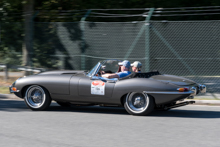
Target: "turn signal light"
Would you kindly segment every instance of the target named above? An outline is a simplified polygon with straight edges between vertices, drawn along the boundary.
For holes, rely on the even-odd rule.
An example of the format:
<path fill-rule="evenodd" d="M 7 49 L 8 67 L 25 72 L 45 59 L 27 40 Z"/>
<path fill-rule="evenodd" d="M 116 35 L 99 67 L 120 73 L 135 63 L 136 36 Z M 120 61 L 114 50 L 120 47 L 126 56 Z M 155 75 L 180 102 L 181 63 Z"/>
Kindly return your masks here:
<path fill-rule="evenodd" d="M 190 89 L 186 87 L 184 88 L 178 88 L 177 90 L 180 92 L 188 91 Z"/>
<path fill-rule="evenodd" d="M 12 87 L 11 89 L 16 92 L 17 92 L 17 88 L 16 87 Z"/>

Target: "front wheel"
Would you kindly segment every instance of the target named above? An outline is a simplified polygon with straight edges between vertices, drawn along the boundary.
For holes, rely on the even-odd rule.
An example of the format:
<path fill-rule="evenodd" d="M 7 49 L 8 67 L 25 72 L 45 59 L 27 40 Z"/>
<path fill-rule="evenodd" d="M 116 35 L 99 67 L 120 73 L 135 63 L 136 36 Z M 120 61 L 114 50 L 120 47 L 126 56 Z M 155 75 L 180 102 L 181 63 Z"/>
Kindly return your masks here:
<path fill-rule="evenodd" d="M 129 114 L 136 115 L 147 115 L 153 111 L 154 109 L 155 104 L 154 101 L 153 97 L 150 96 L 144 93 L 134 92 L 132 92 L 127 95 L 125 100 L 124 101 L 124 106 L 126 110 Z"/>
<path fill-rule="evenodd" d="M 30 109 L 35 110 L 44 110 L 48 108 L 50 106 L 51 100 L 49 93 L 48 94 L 47 90 L 40 86 L 36 85 L 31 85 L 33 86 L 28 87 L 25 94 L 25 98 L 24 99 L 26 104 Z"/>

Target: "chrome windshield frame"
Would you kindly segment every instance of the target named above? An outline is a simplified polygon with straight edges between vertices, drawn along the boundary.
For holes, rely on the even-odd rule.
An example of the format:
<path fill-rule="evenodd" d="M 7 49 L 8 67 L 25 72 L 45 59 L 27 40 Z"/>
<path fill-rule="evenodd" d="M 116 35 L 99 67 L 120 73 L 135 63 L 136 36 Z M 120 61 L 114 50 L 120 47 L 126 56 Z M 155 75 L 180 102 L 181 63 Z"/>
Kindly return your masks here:
<path fill-rule="evenodd" d="M 88 73 L 87 76 L 90 77 L 94 77 L 92 76 L 96 75 L 100 68 L 102 64 L 99 62 L 98 63 L 98 64 L 96 68 L 94 66 L 95 70 L 89 75 Z"/>

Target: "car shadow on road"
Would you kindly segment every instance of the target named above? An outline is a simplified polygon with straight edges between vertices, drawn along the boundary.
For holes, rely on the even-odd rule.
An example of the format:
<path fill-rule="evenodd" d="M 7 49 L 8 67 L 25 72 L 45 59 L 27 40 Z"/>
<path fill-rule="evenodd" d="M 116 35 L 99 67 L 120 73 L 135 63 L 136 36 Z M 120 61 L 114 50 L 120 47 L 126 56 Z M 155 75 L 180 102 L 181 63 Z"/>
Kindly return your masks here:
<path fill-rule="evenodd" d="M 2 99 L 1 97 L 0 102 L 0 111 L 7 111 L 14 112 L 27 111 L 28 109 L 29 108 L 25 105 L 24 101 L 20 100 Z"/>
<path fill-rule="evenodd" d="M 159 117 L 172 117 L 189 118 L 220 118 L 220 111 L 213 111 L 209 110 L 211 111 L 197 110 L 184 110 L 172 109 L 168 111 L 156 111 L 152 112 L 150 116 Z"/>
<path fill-rule="evenodd" d="M 103 114 L 108 114 L 125 115 L 129 115 L 123 107 L 109 107 L 89 106 L 78 106 L 66 107 L 62 107 L 56 104 L 57 103 L 52 103 L 48 110 L 44 112 L 50 113 L 53 112 L 71 112 L 84 113 Z M 172 117 L 191 118 L 220 118 L 220 111 L 215 111 L 209 110 L 211 111 L 197 110 L 189 110 L 171 109 L 173 110 L 165 111 L 154 111 L 148 116 L 142 116 L 145 117 Z M 32 111 L 25 105 L 24 101 L 18 100 L 10 100 L 4 99 L 6 100 L 0 100 L 0 111 L 16 112 L 27 111 Z M 210 107 L 212 106 L 208 106 L 206 107 Z M 35 113 L 34 110 L 33 113 Z"/>
<path fill-rule="evenodd" d="M 158 111 L 156 110 L 152 112 L 149 116 L 142 116 L 145 117 L 173 117 L 192 118 L 220 118 L 220 111 L 213 111 L 195 110 L 185 110 L 171 109 L 173 110 L 165 111 Z M 82 106 L 67 108 L 62 107 L 58 106 L 51 106 L 48 111 L 68 111 L 80 113 L 91 113 L 102 114 L 106 114 L 129 115 L 123 107 L 103 107 L 93 106 L 95 107 L 89 106 Z"/>
<path fill-rule="evenodd" d="M 124 108 L 122 107 L 108 107 L 92 106 L 77 106 L 67 107 L 53 106 L 49 106 L 51 107 L 47 110 L 50 111 L 67 111 L 81 113 L 88 113 L 105 114 L 113 114 L 124 115 L 128 115 L 128 114 Z"/>

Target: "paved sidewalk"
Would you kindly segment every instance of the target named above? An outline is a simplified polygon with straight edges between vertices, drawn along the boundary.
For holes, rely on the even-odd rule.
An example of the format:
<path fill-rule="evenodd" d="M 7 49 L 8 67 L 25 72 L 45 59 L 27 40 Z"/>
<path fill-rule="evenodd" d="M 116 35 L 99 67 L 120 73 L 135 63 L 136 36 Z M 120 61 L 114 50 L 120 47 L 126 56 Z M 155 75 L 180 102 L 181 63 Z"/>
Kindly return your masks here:
<path fill-rule="evenodd" d="M 199 94 L 194 97 L 195 99 L 208 100 L 220 100 L 220 93 L 207 93 L 209 92 L 203 94 L 201 93 Z"/>
<path fill-rule="evenodd" d="M 187 101 L 195 101 L 194 105 L 219 105 L 220 107 L 220 100 L 201 100 L 189 99 L 184 100 Z"/>
<path fill-rule="evenodd" d="M 23 77 L 24 76 L 24 72 L 20 71 L 22 72 L 8 72 L 8 76 L 11 77 Z M 4 72 L 0 72 L 0 76 L 5 76 L 5 73 Z"/>
<path fill-rule="evenodd" d="M 187 99 L 184 101 L 195 101 L 195 102 L 194 106 L 195 104 L 198 105 L 220 105 L 220 100 L 216 100 L 212 98 L 209 99 L 211 100 L 207 100 L 207 95 L 205 100 L 200 99 L 201 96 L 197 96 L 196 99 Z M 13 94 L 0 94 L 0 99 L 15 99 L 20 100 L 22 99 L 18 97 Z"/>

